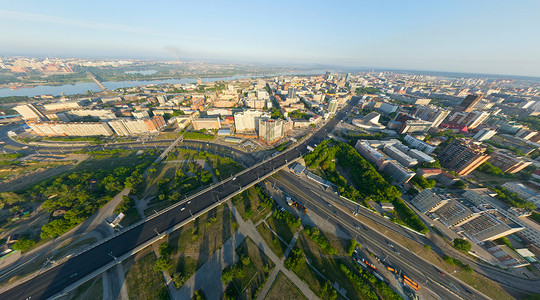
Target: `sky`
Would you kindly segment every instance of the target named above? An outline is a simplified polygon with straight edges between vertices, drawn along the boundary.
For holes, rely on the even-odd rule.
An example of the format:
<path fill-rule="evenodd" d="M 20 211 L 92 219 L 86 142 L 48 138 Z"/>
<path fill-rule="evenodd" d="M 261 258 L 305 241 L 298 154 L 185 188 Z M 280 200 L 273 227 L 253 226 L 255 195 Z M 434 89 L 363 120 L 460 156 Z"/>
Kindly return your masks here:
<path fill-rule="evenodd" d="M 356 67 L 462 72 L 534 76 L 540 76 L 540 1 L 458 1 L 372 1 L 262 1 L 258 0 L 244 1 L 137 1 L 99 1 L 43 1 L 5 0 L 0 3 L 0 55 L 17 55 L 66 57 L 165 59 L 268 63 L 280 65 L 317 64 Z"/>

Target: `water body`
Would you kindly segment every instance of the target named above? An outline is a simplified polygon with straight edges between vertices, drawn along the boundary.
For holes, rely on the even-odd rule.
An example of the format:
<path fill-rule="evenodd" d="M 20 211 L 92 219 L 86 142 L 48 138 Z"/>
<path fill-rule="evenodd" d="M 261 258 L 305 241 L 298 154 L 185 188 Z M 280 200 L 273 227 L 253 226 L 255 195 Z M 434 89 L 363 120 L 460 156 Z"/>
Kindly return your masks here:
<path fill-rule="evenodd" d="M 126 71 L 123 73 L 128 74 L 134 74 L 151 75 L 157 73 L 157 71 L 155 70 L 137 70 L 135 71 Z"/>
<path fill-rule="evenodd" d="M 99 92 L 102 90 L 93 82 L 81 82 L 83 83 L 68 84 L 56 86 L 45 85 L 41 86 L 37 86 L 30 88 L 23 88 L 16 90 L 12 90 L 9 88 L 4 88 L 0 89 L 0 97 L 15 96 L 26 96 L 30 97 L 42 95 L 47 95 L 60 96 L 63 92 L 66 95 L 83 94 L 90 90 L 94 92 Z M 147 80 L 129 81 L 115 81 L 103 82 L 104 86 L 110 90 L 114 90 L 118 88 L 142 86 L 153 84 L 178 84 L 195 83 L 198 78 L 184 78 L 180 79 Z M 259 75 L 238 75 L 226 77 L 202 78 L 202 82 L 227 81 L 248 78 L 254 78 L 268 76 L 273 76 L 286 75 L 284 74 L 270 74 L 265 76 Z"/>

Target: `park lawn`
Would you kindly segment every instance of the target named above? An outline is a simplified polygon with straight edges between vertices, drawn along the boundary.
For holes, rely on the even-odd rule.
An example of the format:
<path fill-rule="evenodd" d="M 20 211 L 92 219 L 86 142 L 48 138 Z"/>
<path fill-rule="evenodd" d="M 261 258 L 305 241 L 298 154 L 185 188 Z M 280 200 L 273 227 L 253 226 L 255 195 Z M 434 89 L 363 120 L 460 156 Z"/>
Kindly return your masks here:
<path fill-rule="evenodd" d="M 275 254 L 281 259 L 284 255 L 285 250 L 287 249 L 288 245 L 284 244 L 274 233 L 270 231 L 265 223 L 261 223 L 261 224 L 257 226 L 257 229 L 265 241 L 268 246 L 272 251 Z"/>
<path fill-rule="evenodd" d="M 249 219 L 255 224 L 266 217 L 267 214 L 271 212 L 270 208 L 265 207 L 261 206 L 261 200 L 254 187 L 252 187 L 247 190 L 233 198 L 233 203 L 238 211 L 242 217 L 242 219 L 246 220 L 246 210 L 251 209 L 252 213 Z"/>
<path fill-rule="evenodd" d="M 221 248 L 224 242 L 232 236 L 238 225 L 233 216 L 230 210 L 227 206 L 222 205 L 201 216 L 194 221 L 187 224 L 170 235 L 168 239 L 169 244 L 172 250 L 171 257 L 174 265 L 173 270 L 181 274 L 180 276 L 186 277 L 185 281 L 212 256 L 217 249 Z M 174 272 L 169 275 L 173 276 Z"/>
<path fill-rule="evenodd" d="M 147 250 L 143 250 L 143 256 L 133 256 L 124 262 L 124 267 L 126 274 L 125 278 L 128 290 L 129 299 L 135 300 L 139 299 L 143 300 L 150 299 L 159 299 L 159 295 L 166 286 L 161 273 L 154 271 L 153 267 L 157 259 L 154 253 Z"/>
<path fill-rule="evenodd" d="M 250 257 L 250 264 L 244 266 L 241 261 L 236 264 L 243 270 L 244 278 L 235 278 L 229 285 L 225 293 L 228 295 L 233 295 L 242 299 L 255 299 L 258 293 L 265 283 L 271 270 L 276 266 L 259 248 L 248 236 L 237 248 L 236 251 L 239 257 Z M 265 264 L 267 267 L 265 272 Z"/>
<path fill-rule="evenodd" d="M 75 300 L 86 300 L 103 299 L 103 287 L 102 276 L 100 275 L 93 279 L 88 281 L 76 289 L 69 298 Z"/>
<path fill-rule="evenodd" d="M 265 300 L 275 300 L 288 299 L 292 300 L 299 299 L 307 299 L 295 285 L 280 271 L 267 295 L 266 294 Z"/>

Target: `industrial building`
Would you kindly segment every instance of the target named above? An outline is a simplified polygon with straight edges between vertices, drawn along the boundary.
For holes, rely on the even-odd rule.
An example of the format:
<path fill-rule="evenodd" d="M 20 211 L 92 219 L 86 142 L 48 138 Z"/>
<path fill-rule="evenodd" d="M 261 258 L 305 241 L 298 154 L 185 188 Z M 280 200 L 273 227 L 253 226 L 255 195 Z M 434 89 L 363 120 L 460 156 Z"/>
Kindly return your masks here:
<path fill-rule="evenodd" d="M 57 122 L 30 122 L 26 124 L 37 134 L 43 136 L 109 136 L 114 134 L 114 133 L 106 122 L 75 122 L 71 123 Z"/>

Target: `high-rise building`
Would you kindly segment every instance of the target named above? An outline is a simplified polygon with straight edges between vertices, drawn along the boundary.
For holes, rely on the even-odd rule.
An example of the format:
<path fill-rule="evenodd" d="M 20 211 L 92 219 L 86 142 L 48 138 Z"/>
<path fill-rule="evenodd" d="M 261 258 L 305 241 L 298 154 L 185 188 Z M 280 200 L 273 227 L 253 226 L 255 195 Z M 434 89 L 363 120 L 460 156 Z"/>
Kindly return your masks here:
<path fill-rule="evenodd" d="M 485 154 L 486 148 L 481 146 L 481 142 L 475 142 L 469 139 L 455 139 L 445 148 L 442 151 L 438 156 L 440 163 L 444 166 L 457 172 L 458 176 L 467 175 L 483 163 L 489 159 L 489 155 Z"/>
<path fill-rule="evenodd" d="M 296 89 L 294 87 L 290 86 L 288 89 L 288 93 L 287 97 L 288 99 L 292 99 L 296 97 Z"/>
<path fill-rule="evenodd" d="M 332 100 L 331 99 L 328 105 L 328 112 L 332 114 L 336 113 L 338 108 L 338 101 L 335 99 Z"/>
<path fill-rule="evenodd" d="M 349 82 L 350 80 L 350 75 L 352 74 L 348 73 L 347 73 L 345 78 L 345 82 Z"/>
<path fill-rule="evenodd" d="M 454 109 L 454 111 L 458 111 L 471 112 L 474 108 L 475 105 L 483 98 L 483 94 L 479 94 L 477 95 L 467 95 L 465 99 Z"/>
<path fill-rule="evenodd" d="M 258 134 L 261 141 L 268 144 L 272 144 L 280 140 L 283 136 L 283 119 L 259 119 L 259 129 Z"/>
<path fill-rule="evenodd" d="M 267 119 L 271 117 L 268 113 L 253 109 L 249 109 L 234 114 L 234 117 L 236 132 L 258 131 L 259 119 Z"/>
<path fill-rule="evenodd" d="M 18 112 L 22 117 L 24 120 L 31 121 L 46 121 L 47 119 L 38 109 L 31 104 L 27 104 L 23 105 L 19 105 L 14 107 L 14 110 Z"/>

